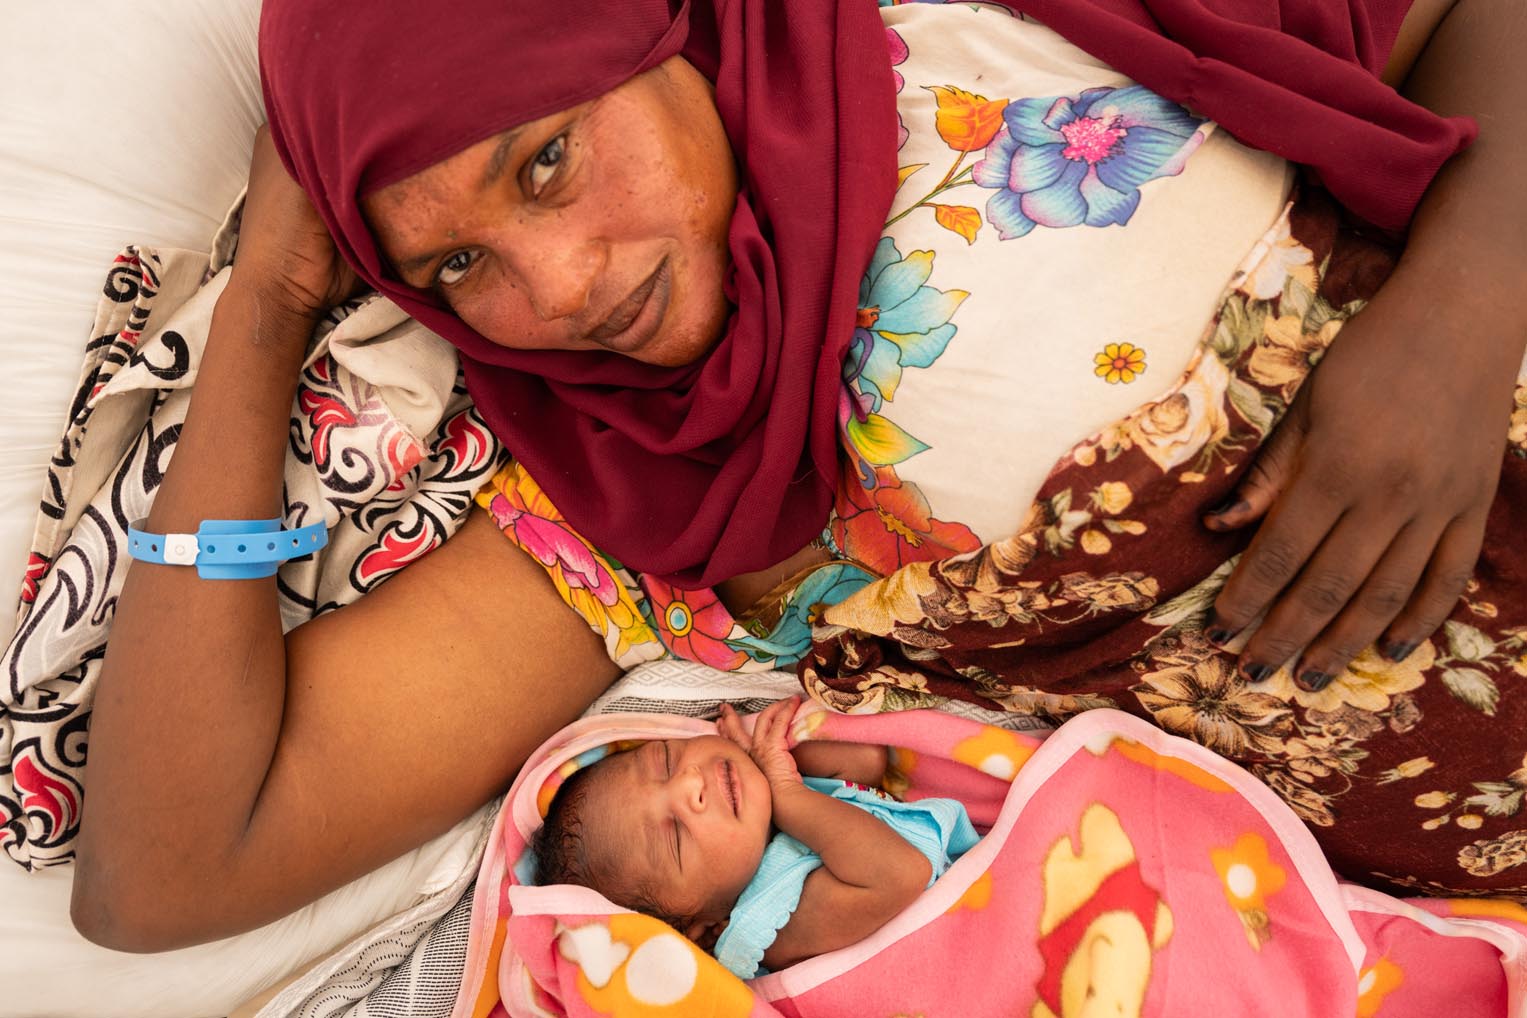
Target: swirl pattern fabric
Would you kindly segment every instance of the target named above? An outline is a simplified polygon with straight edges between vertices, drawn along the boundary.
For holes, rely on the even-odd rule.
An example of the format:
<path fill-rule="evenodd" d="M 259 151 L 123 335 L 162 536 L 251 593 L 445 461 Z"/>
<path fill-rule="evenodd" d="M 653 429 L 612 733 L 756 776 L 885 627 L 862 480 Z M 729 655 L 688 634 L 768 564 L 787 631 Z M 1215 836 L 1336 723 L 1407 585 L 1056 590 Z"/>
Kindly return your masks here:
<path fill-rule="evenodd" d="M 116 603 L 127 571 L 126 529 L 147 513 L 179 436 L 214 303 L 227 273 L 206 284 L 208 258 L 192 252 L 130 248 L 118 257 L 107 280 L 67 429 L 51 464 L 21 599 L 16 633 L 0 660 L 0 844 L 12 860 L 32 870 L 70 862 L 79 822 L 89 717 Z M 381 299 L 338 308 L 319 329 L 320 350 L 301 375 L 289 434 L 284 517 L 288 526 L 327 522 L 332 543 L 319 555 L 286 563 L 278 575 L 280 606 L 286 629 L 353 601 L 452 535 L 470 509 L 474 494 L 504 460 L 501 447 L 471 406 L 450 349 Z M 378 349 L 391 343 L 396 361 Z"/>

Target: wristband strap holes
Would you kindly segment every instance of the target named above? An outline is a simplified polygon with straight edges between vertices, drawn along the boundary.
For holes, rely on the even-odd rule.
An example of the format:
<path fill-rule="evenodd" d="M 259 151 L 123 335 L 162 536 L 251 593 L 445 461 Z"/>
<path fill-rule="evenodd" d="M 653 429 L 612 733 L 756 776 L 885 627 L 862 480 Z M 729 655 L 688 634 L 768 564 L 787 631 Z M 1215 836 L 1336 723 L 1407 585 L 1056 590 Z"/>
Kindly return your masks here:
<path fill-rule="evenodd" d="M 323 521 L 288 530 L 283 529 L 279 518 L 254 520 L 204 520 L 196 533 L 155 534 L 142 531 L 143 519 L 128 525 L 127 550 L 133 558 L 166 565 L 195 566 L 199 576 L 205 579 L 250 579 L 273 575 L 281 562 L 316 552 L 329 542 Z M 291 542 L 289 548 L 282 542 L 283 536 Z M 217 543 L 205 543 L 210 538 Z"/>

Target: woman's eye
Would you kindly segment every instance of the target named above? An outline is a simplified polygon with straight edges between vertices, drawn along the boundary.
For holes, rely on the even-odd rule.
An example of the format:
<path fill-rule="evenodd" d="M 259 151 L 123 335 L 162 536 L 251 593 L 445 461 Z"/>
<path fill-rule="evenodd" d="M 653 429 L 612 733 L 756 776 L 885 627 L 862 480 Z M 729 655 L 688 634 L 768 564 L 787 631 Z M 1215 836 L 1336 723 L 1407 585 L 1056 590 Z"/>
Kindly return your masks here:
<path fill-rule="evenodd" d="M 465 276 L 475 261 L 475 256 L 469 252 L 459 251 L 448 256 L 440 265 L 437 271 L 435 281 L 437 285 L 448 287 L 460 282 Z"/>
<path fill-rule="evenodd" d="M 546 185 L 553 179 L 565 155 L 564 136 L 559 136 L 542 148 L 532 161 L 529 177 L 532 196 L 538 196 Z"/>

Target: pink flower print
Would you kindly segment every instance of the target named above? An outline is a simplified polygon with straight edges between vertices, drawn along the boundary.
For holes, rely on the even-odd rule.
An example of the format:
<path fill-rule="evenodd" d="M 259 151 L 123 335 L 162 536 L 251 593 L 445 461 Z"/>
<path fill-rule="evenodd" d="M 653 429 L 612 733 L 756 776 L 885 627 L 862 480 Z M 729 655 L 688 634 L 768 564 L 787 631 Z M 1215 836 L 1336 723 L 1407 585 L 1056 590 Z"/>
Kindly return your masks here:
<path fill-rule="evenodd" d="M 642 583 L 647 592 L 655 620 L 663 641 L 676 656 L 727 671 L 735 669 L 747 660 L 747 654 L 725 643 L 734 628 L 734 619 L 711 590 L 680 590 L 652 577 L 643 577 Z"/>
<path fill-rule="evenodd" d="M 891 28 L 886 28 L 886 32 L 891 64 L 893 68 L 905 62 L 909 57 L 909 49 L 899 33 Z M 898 153 L 908 139 L 909 133 L 898 111 Z M 897 95 L 901 93 L 905 84 L 904 77 L 897 71 L 893 71 Z"/>
<path fill-rule="evenodd" d="M 495 495 L 488 507 L 500 529 L 510 531 L 516 542 L 548 568 L 556 567 L 569 588 L 589 590 L 606 608 L 615 605 L 619 599 L 619 590 L 613 577 L 587 545 L 558 522 L 526 512 L 514 506 L 503 495 Z"/>

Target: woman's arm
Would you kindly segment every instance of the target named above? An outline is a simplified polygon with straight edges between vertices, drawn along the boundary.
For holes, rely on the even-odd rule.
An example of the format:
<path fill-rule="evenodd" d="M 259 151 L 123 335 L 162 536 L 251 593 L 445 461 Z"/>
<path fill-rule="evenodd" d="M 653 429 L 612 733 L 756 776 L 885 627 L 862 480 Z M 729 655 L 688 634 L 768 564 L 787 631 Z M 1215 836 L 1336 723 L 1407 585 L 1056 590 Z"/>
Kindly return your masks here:
<path fill-rule="evenodd" d="M 1519 299 L 1527 250 L 1527 191 L 1520 182 L 1527 161 L 1527 109 L 1518 98 L 1527 90 L 1527 7 L 1497 0 L 1458 0 L 1431 37 L 1405 82 L 1405 94 L 1441 115 L 1472 114 L 1481 126 L 1477 143 L 1448 163 L 1426 193 L 1398 268 L 1365 310 L 1350 321 L 1259 458 L 1235 506 L 1206 520 L 1211 527 L 1235 528 L 1266 518 L 1215 605 L 1214 627 L 1222 635 L 1241 630 L 1265 610 L 1266 618 L 1241 655 L 1242 670 L 1252 680 L 1297 655 L 1300 685 L 1318 689 L 1375 639 L 1386 656 L 1399 659 L 1432 634 L 1453 608 L 1477 560 L 1500 469 L 1514 384 L 1527 340 Z M 1418 4 L 1417 17 L 1435 19 L 1439 4 Z"/>
<path fill-rule="evenodd" d="M 73 905 L 74 922 L 92 941 L 123 950 L 162 950 L 224 936 L 271 921 L 439 833 L 502 790 L 536 744 L 575 716 L 616 674 L 597 639 L 562 603 L 541 569 L 511 546 L 479 513 L 455 537 L 363 600 L 281 636 L 275 580 L 201 581 L 191 569 L 134 563 L 120 599 L 94 709 Z M 187 421 L 150 518 L 150 530 L 190 532 L 205 518 L 267 518 L 278 514 L 287 431 L 296 379 L 316 312 L 350 287 L 317 220 L 262 136 L 257 146 L 237 266 L 217 306 Z"/>
<path fill-rule="evenodd" d="M 807 877 L 797 909 L 765 953 L 764 964 L 772 970 L 854 943 L 872 934 L 916 899 L 931 878 L 931 866 L 922 853 L 872 814 L 806 787 L 786 742 L 789 725 L 800 699 L 793 697 L 774 704 L 757 717 L 751 737 L 744 733 L 734 713 L 723 712 L 721 733 L 745 746 L 770 782 L 774 825 L 820 855 L 823 864 Z"/>

